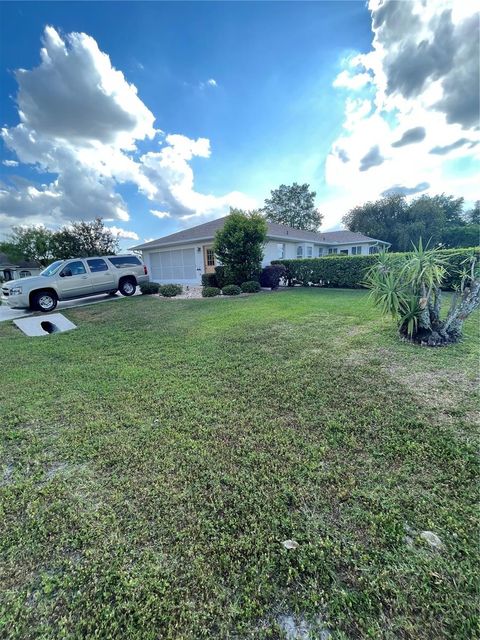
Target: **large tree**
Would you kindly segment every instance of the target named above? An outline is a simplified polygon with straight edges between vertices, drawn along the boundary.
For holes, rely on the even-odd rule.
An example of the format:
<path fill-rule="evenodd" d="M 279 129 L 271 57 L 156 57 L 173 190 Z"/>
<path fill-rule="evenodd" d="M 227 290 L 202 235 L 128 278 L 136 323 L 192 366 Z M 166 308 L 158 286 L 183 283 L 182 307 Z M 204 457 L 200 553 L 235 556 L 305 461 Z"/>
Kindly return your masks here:
<path fill-rule="evenodd" d="M 27 259 L 36 260 L 45 265 L 49 264 L 53 259 L 65 259 L 75 257 L 85 257 L 95 255 L 103 255 L 114 254 L 118 249 L 118 240 L 111 230 L 105 227 L 102 219 L 98 218 L 89 222 L 84 221 L 74 222 L 54 232 L 42 226 L 22 227 L 13 227 L 11 236 L 7 242 L 1 245 L 5 247 L 4 251 L 9 255 L 21 256 Z"/>
<path fill-rule="evenodd" d="M 309 184 L 298 185 L 296 182 L 289 186 L 283 184 L 278 188 L 271 191 L 271 197 L 265 200 L 264 207 L 262 211 L 268 221 L 287 225 L 297 229 L 312 231 L 317 231 L 321 224 L 323 216 L 316 208 L 314 202 L 316 196 L 316 192 L 310 190 Z"/>
<path fill-rule="evenodd" d="M 474 237 L 476 229 L 471 229 L 471 220 L 463 212 L 463 199 L 441 194 L 433 196 L 422 195 L 408 202 L 405 196 L 393 195 L 353 208 L 343 217 L 343 222 L 349 230 L 361 232 L 369 236 L 390 242 L 392 251 L 407 251 L 422 238 L 429 240 L 431 245 L 442 244 L 449 246 L 464 246 Z M 475 218 L 475 209 L 470 215 Z"/>
<path fill-rule="evenodd" d="M 216 232 L 214 243 L 214 252 L 221 262 L 225 269 L 226 280 L 239 285 L 247 281 L 258 279 L 260 273 L 263 256 L 264 245 L 266 241 L 267 227 L 264 217 L 257 211 L 247 212 L 237 209 L 231 209 L 223 227 Z"/>

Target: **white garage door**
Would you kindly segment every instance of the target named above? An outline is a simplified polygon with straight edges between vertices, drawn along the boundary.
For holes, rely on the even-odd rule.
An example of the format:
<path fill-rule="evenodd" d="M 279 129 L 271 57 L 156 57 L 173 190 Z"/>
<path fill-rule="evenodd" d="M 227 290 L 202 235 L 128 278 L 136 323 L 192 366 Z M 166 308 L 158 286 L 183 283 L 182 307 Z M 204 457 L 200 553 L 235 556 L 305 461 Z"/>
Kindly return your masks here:
<path fill-rule="evenodd" d="M 172 250 L 150 253 L 151 274 L 153 279 L 174 282 L 185 280 L 195 280 L 196 276 L 195 254 L 195 250 L 193 249 Z"/>

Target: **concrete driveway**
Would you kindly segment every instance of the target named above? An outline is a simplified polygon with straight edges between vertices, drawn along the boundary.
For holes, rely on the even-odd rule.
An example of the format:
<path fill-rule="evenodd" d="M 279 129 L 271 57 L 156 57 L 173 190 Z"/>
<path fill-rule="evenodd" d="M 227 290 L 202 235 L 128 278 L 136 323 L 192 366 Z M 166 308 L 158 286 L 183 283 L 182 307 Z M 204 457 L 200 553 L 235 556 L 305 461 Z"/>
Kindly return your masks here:
<path fill-rule="evenodd" d="M 111 301 L 119 300 L 125 297 L 118 293 L 114 296 L 112 296 L 103 294 L 80 299 L 61 302 L 59 302 L 54 312 L 61 312 L 66 309 Z M 12 309 L 4 303 L 0 307 L 0 322 L 30 316 L 37 312 L 29 310 L 17 309 Z M 133 295 L 141 295 L 139 290 L 137 287 L 137 292 Z"/>

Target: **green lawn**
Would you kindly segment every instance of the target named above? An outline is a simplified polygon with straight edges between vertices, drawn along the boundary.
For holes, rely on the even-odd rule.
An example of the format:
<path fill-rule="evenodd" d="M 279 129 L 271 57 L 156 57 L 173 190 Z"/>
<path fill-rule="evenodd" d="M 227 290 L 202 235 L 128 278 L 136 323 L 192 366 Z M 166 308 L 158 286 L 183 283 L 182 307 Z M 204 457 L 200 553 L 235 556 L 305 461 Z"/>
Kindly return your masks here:
<path fill-rule="evenodd" d="M 477 637 L 477 593 L 476 428 L 478 424 L 475 375 L 478 367 L 478 316 L 469 320 L 463 344 L 434 350 L 399 342 L 392 321 L 378 318 L 364 291 L 299 289 L 239 298 L 184 301 L 138 298 L 69 310 L 65 314 L 79 326 L 75 332 L 27 339 L 10 323 L 0 325 L 2 385 L 0 507 L 0 638 L 111 638 L 179 640 L 284 638 L 288 615 L 310 626 L 310 638 L 324 638 L 328 628 L 333 639 L 372 638 L 426 640 Z M 418 536 L 423 529 L 435 532 L 444 544 L 442 551 L 433 550 Z M 299 548 L 287 551 L 281 542 L 296 539 Z"/>

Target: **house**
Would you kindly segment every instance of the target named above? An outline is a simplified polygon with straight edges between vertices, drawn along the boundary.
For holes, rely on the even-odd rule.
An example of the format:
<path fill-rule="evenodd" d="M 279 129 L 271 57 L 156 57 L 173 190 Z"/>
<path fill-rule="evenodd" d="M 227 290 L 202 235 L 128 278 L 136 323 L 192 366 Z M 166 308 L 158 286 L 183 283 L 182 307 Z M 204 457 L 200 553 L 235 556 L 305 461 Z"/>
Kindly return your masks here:
<path fill-rule="evenodd" d="M 152 280 L 160 283 L 175 282 L 182 284 L 200 284 L 202 273 L 213 272 L 217 262 L 213 249 L 213 242 L 216 231 L 223 227 L 226 217 L 223 217 L 131 248 L 142 253 L 143 259 L 147 266 Z M 301 258 L 320 257 L 332 254 L 359 255 L 368 255 L 388 248 L 390 244 L 381 240 L 368 237 L 360 233 L 348 231 L 314 232 L 300 230 L 280 224 L 268 222 L 267 240 L 264 251 L 263 266 L 270 264 L 272 260 Z"/>
<path fill-rule="evenodd" d="M 37 261 L 21 260 L 12 260 L 7 254 L 0 252 L 0 280 L 7 281 L 37 275 L 45 268 Z"/>

